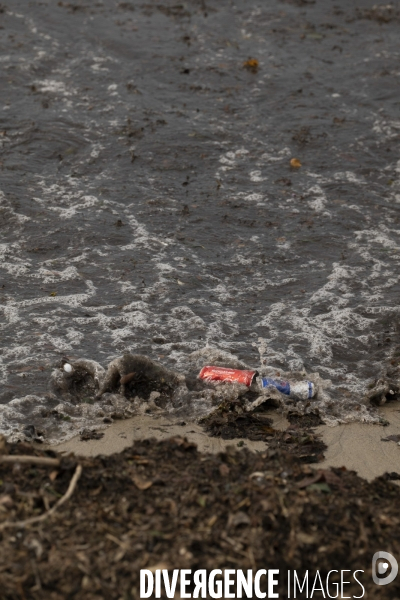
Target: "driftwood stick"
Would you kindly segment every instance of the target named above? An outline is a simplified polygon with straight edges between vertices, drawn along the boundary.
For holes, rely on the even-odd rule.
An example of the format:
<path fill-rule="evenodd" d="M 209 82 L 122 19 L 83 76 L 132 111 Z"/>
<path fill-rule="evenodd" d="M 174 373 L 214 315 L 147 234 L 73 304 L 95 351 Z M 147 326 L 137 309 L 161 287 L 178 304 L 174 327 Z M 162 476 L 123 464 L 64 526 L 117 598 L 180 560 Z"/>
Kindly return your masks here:
<path fill-rule="evenodd" d="M 14 464 L 18 463 L 25 464 L 29 464 L 45 466 L 55 467 L 60 465 L 60 460 L 55 458 L 45 457 L 41 457 L 26 455 L 0 455 L 0 464 Z"/>
<path fill-rule="evenodd" d="M 45 520 L 49 517 L 56 512 L 56 510 L 66 502 L 67 502 L 72 495 L 75 489 L 77 483 L 81 475 L 82 471 L 82 466 L 78 464 L 71 480 L 68 488 L 66 492 L 57 502 L 53 507 L 43 514 L 39 516 L 30 518 L 22 521 L 6 521 L 0 524 L 0 531 L 7 528 L 17 527 L 18 528 L 23 528 L 29 525 L 41 522 Z"/>

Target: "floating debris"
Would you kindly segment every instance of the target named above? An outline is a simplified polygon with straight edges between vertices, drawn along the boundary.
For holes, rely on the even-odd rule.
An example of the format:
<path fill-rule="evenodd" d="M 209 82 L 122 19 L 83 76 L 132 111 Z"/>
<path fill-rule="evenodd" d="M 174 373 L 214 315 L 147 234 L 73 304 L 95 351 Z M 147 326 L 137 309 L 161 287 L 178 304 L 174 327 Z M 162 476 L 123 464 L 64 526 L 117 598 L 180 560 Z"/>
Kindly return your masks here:
<path fill-rule="evenodd" d="M 170 396 L 173 391 L 180 383 L 184 382 L 184 376 L 174 372 L 166 368 L 145 356 L 126 354 L 117 358 L 110 363 L 97 395 L 98 399 L 106 392 L 117 392 L 123 396 L 130 396 L 134 393 L 142 392 L 148 395 L 153 391 L 158 391 Z"/>
<path fill-rule="evenodd" d="M 270 378 L 261 378 L 259 381 L 261 388 L 267 388 L 271 386 L 275 388 L 280 392 L 285 395 L 295 398 L 304 399 L 302 400 L 311 399 L 316 393 L 316 389 L 314 385 L 311 381 L 304 381 L 293 383 L 286 381 L 281 380 L 277 380 Z"/>
<path fill-rule="evenodd" d="M 252 72 L 255 73 L 258 71 L 259 66 L 259 62 L 257 59 L 253 58 L 249 58 L 248 60 L 243 63 L 243 67 Z"/>
<path fill-rule="evenodd" d="M 290 166 L 293 168 L 297 169 L 301 167 L 302 165 L 299 159 L 295 158 L 292 158 L 290 161 Z"/>
<path fill-rule="evenodd" d="M 256 371 L 233 369 L 214 366 L 204 366 L 202 369 L 198 377 L 207 381 L 226 381 L 242 383 L 247 386 L 251 386 L 253 380 L 258 371 Z"/>

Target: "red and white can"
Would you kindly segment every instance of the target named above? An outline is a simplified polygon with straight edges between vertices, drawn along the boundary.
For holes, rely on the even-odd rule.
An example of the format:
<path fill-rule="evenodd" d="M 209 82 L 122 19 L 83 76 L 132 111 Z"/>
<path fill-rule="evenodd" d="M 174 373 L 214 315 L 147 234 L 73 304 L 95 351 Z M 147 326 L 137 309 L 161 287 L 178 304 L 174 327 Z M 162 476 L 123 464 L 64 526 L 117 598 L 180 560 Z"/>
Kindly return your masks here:
<path fill-rule="evenodd" d="M 240 383 L 250 387 L 254 377 L 257 373 L 257 371 L 243 370 L 234 369 L 215 366 L 206 366 L 202 368 L 198 378 L 208 381 L 227 381 Z"/>

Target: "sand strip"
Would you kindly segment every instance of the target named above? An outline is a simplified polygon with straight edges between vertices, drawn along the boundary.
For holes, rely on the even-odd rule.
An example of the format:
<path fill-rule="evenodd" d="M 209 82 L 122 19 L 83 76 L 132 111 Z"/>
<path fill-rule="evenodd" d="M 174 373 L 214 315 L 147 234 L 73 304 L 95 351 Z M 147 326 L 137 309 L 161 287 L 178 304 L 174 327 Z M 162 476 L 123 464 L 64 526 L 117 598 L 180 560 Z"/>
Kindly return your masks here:
<path fill-rule="evenodd" d="M 328 447 L 325 453 L 325 461 L 318 465 L 324 467 L 334 466 L 339 467 L 344 466 L 350 470 L 354 470 L 362 477 L 370 481 L 386 472 L 400 472 L 400 446 L 394 441 L 385 442 L 381 439 L 400 434 L 400 403 L 394 402 L 380 408 L 381 415 L 391 423 L 387 426 L 352 423 L 335 427 L 322 426 L 316 429 L 322 434 L 324 441 Z"/>
<path fill-rule="evenodd" d="M 252 441 L 240 438 L 228 440 L 208 436 L 202 427 L 193 423 L 182 425 L 173 420 L 163 417 L 144 415 L 139 415 L 129 419 L 117 421 L 104 431 L 104 437 L 98 440 L 81 441 L 79 437 L 75 437 L 54 447 L 58 452 L 73 452 L 78 455 L 85 456 L 95 456 L 101 454 L 109 455 L 115 453 L 120 452 L 125 448 L 132 445 L 135 440 L 150 438 L 161 440 L 176 436 L 183 436 L 198 446 L 199 451 L 206 453 L 217 453 L 225 450 L 227 446 L 234 446 L 247 448 L 253 451 L 263 451 L 268 445 L 263 441 Z M 289 425 L 286 420 L 275 412 L 268 416 L 274 419 L 274 427 L 284 429 Z"/>
<path fill-rule="evenodd" d="M 318 464 L 318 468 L 331 466 L 340 467 L 344 466 L 349 470 L 353 470 L 369 481 L 386 472 L 400 472 L 400 447 L 395 441 L 383 442 L 382 438 L 400 434 L 400 403 L 395 402 L 381 408 L 382 415 L 391 425 L 385 426 L 354 423 L 333 427 L 321 426 L 317 428 L 328 447 L 324 462 Z M 99 440 L 81 441 L 79 436 L 52 448 L 60 452 L 72 452 L 82 456 L 108 455 L 120 452 L 136 440 L 150 438 L 161 440 L 176 436 L 185 436 L 190 441 L 196 443 L 200 451 L 206 453 L 215 453 L 224 451 L 227 446 L 237 446 L 260 452 L 267 447 L 266 443 L 241 439 L 225 440 L 208 436 L 200 425 L 189 423 L 183 425 L 165 417 L 142 415 L 125 420 L 117 421 L 104 431 L 104 437 Z M 286 419 L 274 411 L 269 416 L 274 420 L 273 427 L 285 430 L 289 425 Z"/>

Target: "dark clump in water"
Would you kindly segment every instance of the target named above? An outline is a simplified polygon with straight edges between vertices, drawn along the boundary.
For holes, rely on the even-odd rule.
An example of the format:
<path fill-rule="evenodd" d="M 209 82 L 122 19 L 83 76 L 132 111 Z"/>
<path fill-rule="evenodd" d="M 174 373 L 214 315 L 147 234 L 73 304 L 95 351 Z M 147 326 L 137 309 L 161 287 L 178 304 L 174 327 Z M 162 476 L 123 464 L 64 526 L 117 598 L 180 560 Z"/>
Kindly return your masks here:
<path fill-rule="evenodd" d="M 398 401 L 400 398 L 400 354 L 398 348 L 396 349 L 388 359 L 382 364 L 379 375 L 368 385 L 367 398 L 372 405 L 380 406 L 388 402 Z M 398 330 L 398 324 L 396 329 Z"/>
<path fill-rule="evenodd" d="M 100 398 L 105 392 L 117 392 L 128 398 L 132 398 L 138 395 L 143 398 L 147 399 L 152 392 L 157 392 L 170 398 L 180 382 L 177 374 L 172 371 L 153 361 L 145 356 L 127 354 L 112 361 L 109 365 L 103 381 L 96 397 Z"/>
<path fill-rule="evenodd" d="M 71 400 L 74 401 L 88 402 L 93 401 L 95 395 L 97 391 L 95 382 L 92 376 L 86 371 L 82 368 L 77 368 L 74 374 L 74 377 L 71 378 L 70 388 L 70 392 L 69 392 Z"/>

